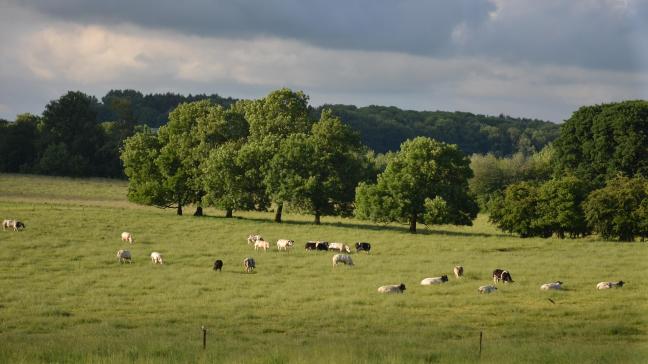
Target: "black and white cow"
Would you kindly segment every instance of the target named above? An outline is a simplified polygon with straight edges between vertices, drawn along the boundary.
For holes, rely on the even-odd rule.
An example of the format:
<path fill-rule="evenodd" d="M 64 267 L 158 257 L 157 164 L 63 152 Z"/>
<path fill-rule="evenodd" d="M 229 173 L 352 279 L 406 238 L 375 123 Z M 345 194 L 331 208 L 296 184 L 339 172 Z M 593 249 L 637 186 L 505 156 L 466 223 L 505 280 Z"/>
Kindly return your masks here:
<path fill-rule="evenodd" d="M 505 270 L 499 269 L 495 269 L 492 274 L 494 282 L 497 283 L 501 280 L 505 283 L 512 283 L 514 282 L 509 272 Z"/>
<path fill-rule="evenodd" d="M 245 258 L 243 261 L 244 270 L 249 273 L 253 271 L 253 268 L 254 270 L 256 266 L 255 261 L 252 257 L 247 257 L 249 258 Z"/>
<path fill-rule="evenodd" d="M 307 241 L 305 245 L 305 249 L 308 251 L 316 250 L 317 244 L 317 242 L 313 241 Z"/>
<path fill-rule="evenodd" d="M 356 252 L 364 251 L 368 253 L 371 249 L 371 244 L 367 242 L 358 242 L 355 244 Z"/>

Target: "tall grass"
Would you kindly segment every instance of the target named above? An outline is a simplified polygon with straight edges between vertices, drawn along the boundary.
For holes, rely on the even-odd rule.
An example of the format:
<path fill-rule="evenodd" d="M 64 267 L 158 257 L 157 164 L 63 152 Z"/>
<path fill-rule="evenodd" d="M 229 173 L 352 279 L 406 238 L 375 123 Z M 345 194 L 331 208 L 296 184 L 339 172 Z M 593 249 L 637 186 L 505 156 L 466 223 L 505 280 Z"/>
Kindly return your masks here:
<path fill-rule="evenodd" d="M 284 224 L 271 223 L 272 213 L 241 212 L 233 219 L 222 218 L 222 211 L 207 210 L 207 217 L 176 216 L 174 211 L 132 205 L 125 200 L 127 185 L 122 181 L 0 175 L 0 218 L 19 218 L 28 226 L 23 232 L 0 232 L 0 362 L 121 363 L 193 362 L 206 363 L 406 363 L 454 362 L 521 363 L 644 363 L 648 355 L 647 244 L 606 242 L 593 240 L 522 239 L 498 232 L 481 215 L 473 227 L 436 226 L 417 235 L 408 234 L 405 227 L 376 225 L 351 219 L 325 218 L 320 226 L 310 224 L 311 217 L 287 214 Z M 346 242 L 371 241 L 372 253 L 353 254 L 355 267 L 332 267 L 330 253 L 304 251 L 303 242 L 315 239 Z M 257 252 L 245 242 L 248 234 L 258 232 L 272 242 L 282 237 L 296 240 L 296 248 L 289 252 Z M 479 295 L 476 288 L 489 282 L 493 268 L 508 268 L 515 281 L 490 295 Z M 422 278 L 450 274 L 455 264 L 465 266 L 466 278 L 427 288 L 417 284 Z M 378 295 L 378 285 L 406 283 L 405 295 Z M 597 281 L 621 279 L 628 282 L 622 289 L 595 291 Z M 555 280 L 565 281 L 564 292 L 541 292 L 538 285 Z M 128 248 L 133 253 L 134 264 L 119 264 L 114 252 Z M 248 255 L 257 261 L 256 273 L 244 274 L 241 262 Z M 148 257 L 153 250 L 165 256 L 165 266 L 152 265 Z M 119 240 L 121 231 L 132 231 L 137 242 L 132 246 Z M 216 258 L 226 262 L 222 274 L 210 268 Z M 203 351 L 201 325 L 208 329 L 207 349 Z M 479 355 L 479 332 L 485 336 L 480 360 Z"/>

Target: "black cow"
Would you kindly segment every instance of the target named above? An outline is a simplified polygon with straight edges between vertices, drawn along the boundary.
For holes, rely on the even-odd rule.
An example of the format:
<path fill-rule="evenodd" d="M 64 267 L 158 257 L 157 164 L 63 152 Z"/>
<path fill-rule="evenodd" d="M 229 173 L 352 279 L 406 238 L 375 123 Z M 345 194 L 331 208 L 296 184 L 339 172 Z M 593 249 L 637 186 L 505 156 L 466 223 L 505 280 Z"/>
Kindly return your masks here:
<path fill-rule="evenodd" d="M 493 271 L 493 279 L 495 283 L 498 283 L 500 280 L 506 283 L 510 283 L 514 282 L 509 272 L 505 270 L 499 269 L 497 269 Z"/>
<path fill-rule="evenodd" d="M 317 243 L 312 241 L 307 241 L 305 245 L 305 249 L 309 251 L 314 250 L 316 250 Z"/>
<path fill-rule="evenodd" d="M 368 253 L 371 249 L 371 244 L 366 242 L 357 242 L 355 245 L 356 250 L 357 252 L 364 251 Z"/>
<path fill-rule="evenodd" d="M 219 259 L 214 262 L 213 270 L 214 269 L 216 271 L 222 271 L 223 263 L 223 261 Z"/>
<path fill-rule="evenodd" d="M 317 242 L 316 247 L 317 250 L 320 251 L 328 251 L 329 245 L 329 243 L 324 241 L 325 242 Z"/>

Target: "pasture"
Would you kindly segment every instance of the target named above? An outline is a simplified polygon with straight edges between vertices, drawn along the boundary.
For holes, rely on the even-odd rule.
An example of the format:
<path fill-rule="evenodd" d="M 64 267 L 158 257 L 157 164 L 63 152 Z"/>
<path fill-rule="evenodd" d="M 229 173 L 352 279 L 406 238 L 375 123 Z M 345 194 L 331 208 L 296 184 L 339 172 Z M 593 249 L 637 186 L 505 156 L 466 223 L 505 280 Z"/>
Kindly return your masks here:
<path fill-rule="evenodd" d="M 174 211 L 134 205 L 126 201 L 127 184 L 123 181 L 0 175 L 0 218 L 16 218 L 27 224 L 24 232 L 0 231 L 0 363 L 58 362 L 139 363 L 429 363 L 433 362 L 536 363 L 645 363 L 648 356 L 648 243 L 614 243 L 595 240 L 522 239 L 496 231 L 481 215 L 473 227 L 437 226 L 414 236 L 398 225 L 382 226 L 356 220 L 324 217 L 320 226 L 310 224 L 312 217 L 287 213 L 283 224 L 272 223 L 272 213 L 235 212 L 235 218 L 225 219 L 220 211 L 206 209 L 207 217 L 195 218 L 191 208 L 185 209 L 185 216 L 176 216 Z M 302 248 L 307 240 L 373 243 L 371 254 L 352 254 L 355 266 L 331 267 L 332 252 L 307 252 Z M 479 295 L 476 288 L 492 282 L 490 275 L 494 268 L 508 269 L 516 283 L 498 285 L 498 292 Z M 245 242 L 249 233 L 259 233 L 271 243 L 271 252 L 256 251 Z M 376 287 L 403 282 L 408 287 L 403 295 L 380 295 Z M 622 279 L 628 284 L 620 289 L 596 291 L 597 282 Z M 436 286 L 419 286 L 420 279 L 448 274 L 449 282 Z M 566 290 L 557 292 L 539 291 L 540 284 L 561 279 Z M 119 264 L 115 255 L 117 249 L 130 249 L 134 264 Z M 293 251 L 278 252 L 274 243 L 281 238 L 296 240 Z M 243 273 L 242 259 L 252 255 L 258 264 L 254 274 Z M 153 250 L 164 254 L 165 265 L 153 265 L 148 256 Z M 457 263 L 465 266 L 465 277 L 457 281 L 451 271 Z M 121 231 L 132 232 L 136 241 L 132 246 L 120 240 Z M 224 260 L 223 272 L 213 272 L 212 265 L 216 258 Z M 202 324 L 208 329 L 207 350 L 202 350 Z M 481 359 L 479 355 L 479 332 L 484 335 Z"/>

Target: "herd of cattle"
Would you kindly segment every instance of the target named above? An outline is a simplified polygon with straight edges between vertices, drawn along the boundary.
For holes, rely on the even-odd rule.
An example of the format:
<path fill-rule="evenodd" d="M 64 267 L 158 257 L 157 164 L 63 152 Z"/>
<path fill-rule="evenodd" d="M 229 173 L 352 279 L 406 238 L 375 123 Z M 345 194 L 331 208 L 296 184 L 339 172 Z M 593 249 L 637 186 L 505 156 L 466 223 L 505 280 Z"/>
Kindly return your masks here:
<path fill-rule="evenodd" d="M 339 264 L 354 266 L 350 248 L 347 244 L 335 242 L 331 243 L 324 241 L 307 241 L 305 245 L 305 251 L 333 251 L 340 252 L 332 257 L 333 268 Z M 258 234 L 248 235 L 247 241 L 249 245 L 253 245 L 255 250 L 262 249 L 267 252 L 271 244 Z M 491 275 L 495 284 L 501 281 L 505 283 L 513 283 L 512 275 L 507 270 L 495 269 Z M 10 219 L 4 219 L 2 226 L 3 230 L 10 229 L 17 231 L 25 229 L 25 224 L 21 221 Z M 378 288 L 379 293 L 403 293 L 406 289 L 405 284 L 401 283 L 397 285 L 386 285 Z M 423 285 L 436 285 L 448 282 L 448 275 L 443 275 L 439 277 L 424 278 L 419 284 Z M 115 253 L 120 263 L 132 263 L 132 256 L 129 250 L 121 249 Z M 294 240 L 280 239 L 276 243 L 278 251 L 286 251 L 294 246 Z M 616 282 L 601 282 L 595 287 L 599 290 L 623 287 L 624 281 Z M 246 257 L 243 261 L 244 271 L 250 273 L 256 268 L 256 261 L 251 257 Z M 563 282 L 557 281 L 544 284 L 540 286 L 540 290 L 561 290 Z M 367 242 L 356 242 L 355 247 L 357 253 L 362 252 L 370 253 L 371 244 Z M 164 264 L 164 258 L 160 252 L 152 252 L 150 256 L 152 264 Z M 485 285 L 478 288 L 478 293 L 491 293 L 496 291 L 497 287 L 493 285 Z M 121 237 L 122 242 L 135 243 L 133 235 L 128 232 L 122 232 Z M 455 276 L 458 280 L 464 276 L 464 266 L 455 266 L 453 270 Z M 219 259 L 214 262 L 213 269 L 217 271 L 222 271 L 223 261 Z"/>

